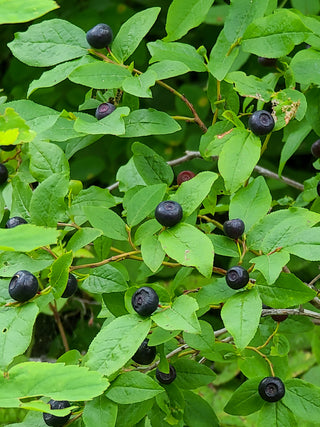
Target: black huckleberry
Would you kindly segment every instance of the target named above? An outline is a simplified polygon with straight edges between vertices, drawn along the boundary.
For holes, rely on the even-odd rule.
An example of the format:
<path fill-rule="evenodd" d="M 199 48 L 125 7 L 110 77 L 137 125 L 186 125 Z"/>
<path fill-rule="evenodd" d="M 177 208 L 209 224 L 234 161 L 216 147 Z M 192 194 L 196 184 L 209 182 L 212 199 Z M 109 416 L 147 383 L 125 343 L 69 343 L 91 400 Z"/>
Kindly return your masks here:
<path fill-rule="evenodd" d="M 320 195 L 320 180 L 317 185 L 317 193 L 319 197 Z"/>
<path fill-rule="evenodd" d="M 16 148 L 16 145 L 0 145 L 0 147 L 2 150 L 7 152 L 12 151 Z"/>
<path fill-rule="evenodd" d="M 169 384 L 173 382 L 175 380 L 176 376 L 176 371 L 175 369 L 171 364 L 169 368 L 169 373 L 167 373 L 161 372 L 157 367 L 156 372 L 156 377 L 159 382 L 163 384 Z"/>
<path fill-rule="evenodd" d="M 277 59 L 275 58 L 258 57 L 258 63 L 263 66 L 266 67 L 275 67 L 277 63 Z"/>
<path fill-rule="evenodd" d="M 111 28 L 109 25 L 102 23 L 96 25 L 87 32 L 86 37 L 86 38 L 88 42 L 93 48 L 100 49 L 104 48 L 111 44 L 113 37 L 113 33 Z"/>
<path fill-rule="evenodd" d="M 181 205 L 175 201 L 171 201 L 167 200 L 168 201 L 163 201 L 159 203 L 155 210 L 155 217 L 158 222 L 162 225 L 167 227 L 171 227 L 179 223 L 183 216 L 183 211 Z"/>
<path fill-rule="evenodd" d="M 21 271 L 16 272 L 12 278 L 9 284 L 9 293 L 11 297 L 17 301 L 22 302 L 28 301 L 30 299 L 35 296 L 38 290 L 38 280 L 33 274 L 28 271 L 24 270 L 19 270 Z"/>
<path fill-rule="evenodd" d="M 152 314 L 157 308 L 159 303 L 159 298 L 157 293 L 151 287 L 145 286 L 140 288 L 133 294 L 131 302 L 133 307 L 136 312 L 142 316 L 148 316 Z"/>
<path fill-rule="evenodd" d="M 61 427 L 65 425 L 68 421 L 71 415 L 71 413 L 65 416 L 61 417 L 47 413 L 43 413 L 43 417 L 44 421 L 48 426 L 55 427 Z M 70 407 L 70 403 L 67 401 L 58 401 L 51 399 L 48 403 L 50 404 L 50 408 L 54 410 L 55 409 L 64 409 Z"/>
<path fill-rule="evenodd" d="M 97 108 L 95 113 L 95 117 L 99 120 L 100 120 L 109 115 L 114 111 L 116 107 L 111 103 L 101 103 Z"/>
<path fill-rule="evenodd" d="M 180 185 L 184 182 L 189 180 L 195 177 L 195 173 L 191 171 L 187 170 L 179 173 L 177 177 L 177 184 Z"/>
<path fill-rule="evenodd" d="M 275 402 L 280 400 L 285 394 L 285 387 L 281 379 L 277 377 L 265 377 L 260 383 L 258 387 L 258 391 L 263 400 L 267 401 L 268 402 Z"/>
<path fill-rule="evenodd" d="M 9 218 L 7 222 L 6 223 L 5 228 L 13 228 L 19 225 L 23 224 L 27 224 L 27 221 L 23 218 L 16 216 L 14 217 Z"/>
<path fill-rule="evenodd" d="M 249 127 L 254 134 L 257 135 L 265 135 L 269 133 L 273 130 L 275 124 L 274 120 L 272 116 L 268 111 L 264 110 L 258 110 L 253 113 L 250 117 L 248 123 Z"/>
<path fill-rule="evenodd" d="M 75 276 L 73 274 L 69 273 L 69 275 L 66 287 L 62 295 L 60 296 L 63 298 L 68 298 L 74 294 L 77 289 L 77 280 Z"/>
<path fill-rule="evenodd" d="M 226 281 L 229 287 L 236 290 L 239 289 L 243 288 L 248 283 L 249 279 L 249 275 L 246 269 L 245 269 L 241 266 L 235 266 L 230 268 L 227 272 L 226 277 Z"/>
<path fill-rule="evenodd" d="M 132 360 L 137 363 L 144 365 L 147 365 L 151 363 L 155 359 L 156 353 L 156 347 L 152 346 L 148 346 L 149 339 L 147 337 L 141 344 L 136 352 L 132 357 Z"/>
<path fill-rule="evenodd" d="M 238 239 L 243 233 L 245 229 L 245 225 L 244 222 L 240 219 L 239 218 L 230 220 L 224 222 L 223 227 L 224 233 L 229 237 L 233 239 Z"/>
<path fill-rule="evenodd" d="M 316 158 L 320 158 L 320 139 L 317 140 L 313 143 L 311 147 L 311 151 L 312 155 Z"/>
<path fill-rule="evenodd" d="M 271 317 L 274 321 L 279 322 L 281 322 L 287 319 L 288 317 L 287 313 L 282 315 L 272 315 Z M 273 308 L 267 305 L 263 304 L 262 303 L 262 308 L 265 309 L 271 309 Z"/>
<path fill-rule="evenodd" d="M 5 165 L 1 163 L 0 164 L 0 184 L 2 184 L 6 182 L 8 178 L 8 171 Z"/>

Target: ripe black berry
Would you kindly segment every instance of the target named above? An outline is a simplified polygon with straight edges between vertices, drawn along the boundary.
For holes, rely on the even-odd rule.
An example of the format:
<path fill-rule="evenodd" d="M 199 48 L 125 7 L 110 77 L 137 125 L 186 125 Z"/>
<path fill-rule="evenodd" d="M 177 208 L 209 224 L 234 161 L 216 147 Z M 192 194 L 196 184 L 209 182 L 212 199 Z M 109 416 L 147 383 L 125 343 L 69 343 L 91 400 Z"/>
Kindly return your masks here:
<path fill-rule="evenodd" d="M 73 274 L 69 273 L 69 275 L 66 287 L 62 295 L 60 296 L 63 298 L 68 298 L 74 294 L 77 289 L 77 280 L 75 276 Z"/>
<path fill-rule="evenodd" d="M 86 35 L 86 38 L 88 42 L 93 48 L 100 49 L 106 47 L 111 44 L 113 38 L 113 34 L 112 30 L 109 25 L 102 23 L 100 23 L 95 26 L 88 31 Z"/>
<path fill-rule="evenodd" d="M 263 66 L 266 67 L 275 67 L 277 63 L 277 59 L 275 58 L 258 57 L 258 63 Z"/>
<path fill-rule="evenodd" d="M 23 224 L 27 224 L 27 221 L 23 218 L 16 216 L 14 217 L 9 218 L 7 222 L 6 223 L 5 228 L 13 228 L 19 225 Z"/>
<path fill-rule="evenodd" d="M 159 303 L 159 298 L 156 292 L 150 287 L 145 286 L 140 288 L 133 294 L 132 299 L 132 305 L 135 311 L 142 316 L 148 316 L 152 314 L 157 308 Z"/>
<path fill-rule="evenodd" d="M 245 229 L 245 225 L 243 221 L 240 219 L 233 219 L 224 222 L 223 227 L 224 233 L 229 237 L 233 239 L 238 239 L 243 233 Z"/>
<path fill-rule="evenodd" d="M 38 290 L 38 282 L 36 277 L 30 272 L 25 270 L 21 270 L 16 273 L 12 278 L 9 284 L 9 293 L 11 297 L 17 301 L 22 302 L 28 301 L 30 299 L 35 296 Z"/>
<path fill-rule="evenodd" d="M 320 195 L 320 180 L 317 185 L 317 193 L 319 197 Z"/>
<path fill-rule="evenodd" d="M 2 150 L 7 152 L 12 151 L 16 148 L 16 145 L 0 145 L 0 147 Z"/>
<path fill-rule="evenodd" d="M 288 317 L 288 315 L 284 314 L 282 315 L 272 315 L 271 317 L 274 321 L 279 322 L 281 322 L 287 319 Z M 273 308 L 264 304 L 262 306 L 263 309 L 271 309 Z"/>
<path fill-rule="evenodd" d="M 6 182 L 8 178 L 8 171 L 5 165 L 0 163 L 0 184 L 2 184 Z"/>
<path fill-rule="evenodd" d="M 314 157 L 319 158 L 320 158 L 320 139 L 316 140 L 312 145 L 311 148 L 311 152 Z"/>
<path fill-rule="evenodd" d="M 145 365 L 150 364 L 154 359 L 156 355 L 156 347 L 152 346 L 148 346 L 149 339 L 148 341 L 147 337 L 141 344 L 136 352 L 132 357 L 132 360 L 136 362 L 137 363 Z"/>
<path fill-rule="evenodd" d="M 240 289 L 244 287 L 248 283 L 249 279 L 249 275 L 246 269 L 245 269 L 241 266 L 234 266 L 227 271 L 226 277 L 226 281 L 229 287 L 233 289 Z"/>
<path fill-rule="evenodd" d="M 180 184 L 193 178 L 194 176 L 195 178 L 195 173 L 191 171 L 187 170 L 179 173 L 177 177 L 177 184 L 180 185 Z"/>
<path fill-rule="evenodd" d="M 157 367 L 156 372 L 156 377 L 159 382 L 163 384 L 169 384 L 173 382 L 175 380 L 176 376 L 176 372 L 175 368 L 171 365 L 170 364 L 169 373 L 167 373 L 161 372 Z"/>
<path fill-rule="evenodd" d="M 114 104 L 108 103 L 101 103 L 97 108 L 95 113 L 95 117 L 99 120 L 109 115 L 114 111 L 116 107 L 115 108 Z"/>
<path fill-rule="evenodd" d="M 248 124 L 252 132 L 256 135 L 265 135 L 269 133 L 273 130 L 275 124 L 274 120 L 272 116 L 268 111 L 264 110 L 260 110 L 256 111 L 250 116 Z"/>
<path fill-rule="evenodd" d="M 260 383 L 258 387 L 258 391 L 263 400 L 270 402 L 275 402 L 280 400 L 285 394 L 285 387 L 282 381 L 277 377 L 265 377 Z"/>
<path fill-rule="evenodd" d="M 164 201 L 159 203 L 155 210 L 155 217 L 158 222 L 162 225 L 168 227 L 174 226 L 182 220 L 183 214 L 182 208 L 180 204 L 174 201 Z"/>
<path fill-rule="evenodd" d="M 44 421 L 48 426 L 57 427 L 61 427 L 66 424 L 69 419 L 71 415 L 71 414 L 62 417 L 58 417 L 58 416 L 46 413 L 43 413 L 43 417 Z M 67 401 L 58 401 L 51 399 L 48 403 L 50 404 L 50 408 L 53 409 L 64 409 L 70 407 L 70 403 Z"/>

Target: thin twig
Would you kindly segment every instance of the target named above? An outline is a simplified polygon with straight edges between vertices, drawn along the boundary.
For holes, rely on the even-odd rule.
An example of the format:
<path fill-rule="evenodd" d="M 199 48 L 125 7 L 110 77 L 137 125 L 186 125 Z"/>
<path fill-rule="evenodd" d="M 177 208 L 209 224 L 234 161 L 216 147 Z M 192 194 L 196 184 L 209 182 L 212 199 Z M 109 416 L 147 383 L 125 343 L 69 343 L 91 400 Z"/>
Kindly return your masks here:
<path fill-rule="evenodd" d="M 93 268 L 101 266 L 111 262 L 118 261 L 136 254 L 141 252 L 138 250 L 134 250 L 136 251 L 125 252 L 121 254 L 113 256 L 107 259 L 95 263 L 85 264 L 73 266 L 70 267 L 70 271 L 87 268 Z"/>
<path fill-rule="evenodd" d="M 66 352 L 70 350 L 66 335 L 64 329 L 63 325 L 61 321 L 60 316 L 55 304 L 49 303 L 49 306 L 52 312 L 53 312 L 54 318 L 59 330 L 64 347 L 65 351 Z"/>

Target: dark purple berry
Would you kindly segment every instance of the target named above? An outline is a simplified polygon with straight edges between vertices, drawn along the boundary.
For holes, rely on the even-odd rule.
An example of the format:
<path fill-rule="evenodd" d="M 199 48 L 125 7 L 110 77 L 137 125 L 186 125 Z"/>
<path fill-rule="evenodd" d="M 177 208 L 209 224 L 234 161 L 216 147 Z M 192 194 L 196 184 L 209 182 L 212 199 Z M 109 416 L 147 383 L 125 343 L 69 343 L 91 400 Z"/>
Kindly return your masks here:
<path fill-rule="evenodd" d="M 86 35 L 86 38 L 88 42 L 93 48 L 100 49 L 104 48 L 111 44 L 113 38 L 113 34 L 112 30 L 109 25 L 102 23 L 100 23 L 95 26 L 88 31 Z"/>
<path fill-rule="evenodd" d="M 0 145 L 0 147 L 2 150 L 7 152 L 12 151 L 16 148 L 16 145 Z"/>
<path fill-rule="evenodd" d="M 243 233 L 245 229 L 245 225 L 243 221 L 240 219 L 233 219 L 224 222 L 223 227 L 224 233 L 229 237 L 233 239 L 238 239 Z"/>
<path fill-rule="evenodd" d="M 311 147 L 311 151 L 312 155 L 316 158 L 320 158 L 320 139 L 317 140 L 313 143 Z"/>
<path fill-rule="evenodd" d="M 142 316 L 148 316 L 152 314 L 157 308 L 159 303 L 159 298 L 156 292 L 151 288 L 146 286 L 140 288 L 133 294 L 132 299 L 132 305 L 135 311 Z"/>
<path fill-rule="evenodd" d="M 132 356 L 132 360 L 139 364 L 146 365 L 150 364 L 154 359 L 156 355 L 156 347 L 152 346 L 148 346 L 149 339 L 146 338 L 141 344 L 135 354 Z"/>
<path fill-rule="evenodd" d="M 266 67 L 275 67 L 277 63 L 277 59 L 275 58 L 258 57 L 258 63 L 263 66 Z"/>
<path fill-rule="evenodd" d="M 95 117 L 99 120 L 100 120 L 109 115 L 114 111 L 116 107 L 111 103 L 101 103 L 97 108 L 95 113 Z"/>
<path fill-rule="evenodd" d="M 63 298 L 68 298 L 74 294 L 77 289 L 77 280 L 75 276 L 73 274 L 69 273 L 69 275 L 66 287 L 62 295 L 60 296 Z"/>
<path fill-rule="evenodd" d="M 195 177 L 195 173 L 191 171 L 187 170 L 179 173 L 177 177 L 177 184 L 180 185 L 184 182 L 189 180 Z"/>
<path fill-rule="evenodd" d="M 245 269 L 241 266 L 234 266 L 227 271 L 226 276 L 226 281 L 229 287 L 233 289 L 240 289 L 244 287 L 248 283 L 249 279 L 249 275 L 246 269 Z"/>
<path fill-rule="evenodd" d="M 280 400 L 285 394 L 285 387 L 281 379 L 277 377 L 265 377 L 260 383 L 258 387 L 258 391 L 263 400 L 267 401 L 268 402 L 275 402 Z"/>
<path fill-rule="evenodd" d="M 46 413 L 43 413 L 43 417 L 44 421 L 48 426 L 55 427 L 61 427 L 65 425 L 68 421 L 71 415 L 71 413 L 67 415 L 62 417 L 58 417 L 58 416 Z M 70 403 L 67 401 L 58 401 L 51 399 L 48 403 L 50 404 L 50 408 L 54 410 L 57 409 L 64 409 L 70 407 Z"/>
<path fill-rule="evenodd" d="M 175 380 L 176 376 L 176 371 L 175 369 L 171 364 L 169 368 L 169 373 L 167 373 L 161 372 L 157 367 L 156 372 L 156 377 L 159 382 L 163 384 L 169 384 L 173 382 Z"/>
<path fill-rule="evenodd" d="M 0 163 L 0 184 L 2 184 L 6 182 L 8 178 L 8 171 L 5 165 Z"/>
<path fill-rule="evenodd" d="M 274 120 L 272 116 L 268 111 L 264 110 L 260 110 L 256 111 L 250 116 L 248 124 L 252 132 L 256 135 L 265 135 L 269 133 L 273 130 L 275 124 Z"/>
<path fill-rule="evenodd" d="M 9 293 L 11 297 L 17 301 L 21 302 L 25 302 L 34 297 L 38 291 L 38 282 L 36 277 L 30 272 L 25 270 L 21 270 L 16 273 L 12 278 L 9 284 Z"/>
<path fill-rule="evenodd" d="M 14 217 L 9 218 L 7 222 L 6 223 L 5 228 L 13 228 L 19 225 L 23 224 L 27 224 L 27 221 L 23 218 L 16 216 Z"/>
<path fill-rule="evenodd" d="M 274 321 L 279 322 L 281 322 L 287 319 L 288 317 L 289 316 L 285 314 L 283 315 L 271 315 L 271 317 Z M 271 309 L 273 308 L 264 304 L 262 306 L 263 309 Z"/>
<path fill-rule="evenodd" d="M 179 223 L 183 217 L 183 213 L 182 208 L 180 204 L 174 201 L 164 201 L 159 203 L 155 210 L 155 217 L 158 222 L 162 225 L 167 227 L 171 227 Z"/>

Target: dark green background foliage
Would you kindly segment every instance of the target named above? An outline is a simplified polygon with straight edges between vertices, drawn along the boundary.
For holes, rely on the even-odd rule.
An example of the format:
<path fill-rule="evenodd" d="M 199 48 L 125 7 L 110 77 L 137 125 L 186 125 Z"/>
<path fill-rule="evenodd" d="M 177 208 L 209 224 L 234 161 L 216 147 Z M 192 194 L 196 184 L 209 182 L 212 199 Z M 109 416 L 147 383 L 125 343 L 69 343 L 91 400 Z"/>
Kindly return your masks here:
<path fill-rule="evenodd" d="M 320 301 L 318 293 L 320 250 L 320 198 L 317 193 L 320 164 L 310 153 L 311 144 L 320 137 L 320 49 L 319 0 L 231 0 L 230 6 L 221 0 L 138 0 L 134 1 L 60 0 L 0 1 L 1 47 L 0 54 L 0 145 L 16 145 L 13 151 L 0 150 L 0 161 L 6 165 L 10 176 L 0 189 L 0 425 L 43 427 L 42 412 L 50 412 L 48 399 L 69 400 L 72 406 L 58 412 L 62 417 L 72 412 L 69 423 L 75 426 L 117 427 L 294 426 L 319 426 L 320 396 Z M 11 277 L 19 270 L 28 270 L 39 280 L 40 292 L 27 303 L 18 303 L 9 298 L 8 287 Z M 151 316 L 141 317 L 132 308 L 131 297 L 142 285 L 154 288 L 161 304 Z M 170 228 L 162 227 L 154 217 L 155 208 L 163 199 L 176 201 L 183 207 L 182 221 Z M 101 21 L 111 26 L 115 37 L 109 49 L 94 50 L 86 42 L 86 32 Z M 283 398 L 274 404 L 263 401 L 258 392 L 259 381 L 268 376 L 279 376 L 287 389 Z M 274 131 L 261 138 L 248 129 L 248 119 L 255 110 L 268 110 L 275 119 Z M 250 279 L 246 287 L 233 291 L 225 281 L 226 270 L 238 264 L 249 271 Z M 147 336 L 149 346 L 156 346 L 157 356 L 150 365 L 139 365 L 130 359 Z M 223 234 L 223 222 L 238 218 L 245 223 L 245 232 L 237 242 Z M 169 386 L 158 382 L 155 376 L 156 368 L 168 373 L 170 364 L 176 369 L 177 377 Z M 93 113 L 101 102 L 114 102 L 116 110 L 98 122 Z M 61 298 L 71 271 L 78 280 L 78 291 L 69 299 Z M 178 186 L 175 178 L 183 170 L 192 170 L 196 176 Z M 16 215 L 25 219 L 28 223 L 6 230 L 7 219 Z M 274 67 L 263 67 L 257 56 L 277 59 Z M 277 323 L 270 315 L 289 314 L 285 321 Z"/>

